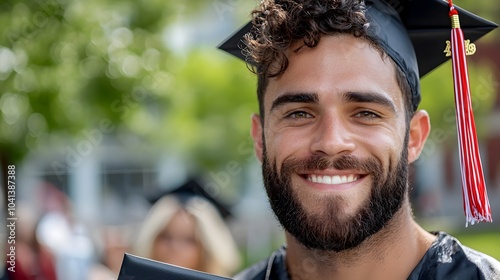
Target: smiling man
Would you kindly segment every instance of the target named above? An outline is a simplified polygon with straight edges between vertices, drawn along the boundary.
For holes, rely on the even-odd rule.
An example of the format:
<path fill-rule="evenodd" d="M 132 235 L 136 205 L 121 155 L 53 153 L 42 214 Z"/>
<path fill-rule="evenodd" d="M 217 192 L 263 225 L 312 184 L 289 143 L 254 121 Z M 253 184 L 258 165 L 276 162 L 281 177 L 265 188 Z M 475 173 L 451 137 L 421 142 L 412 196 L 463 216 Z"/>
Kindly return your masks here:
<path fill-rule="evenodd" d="M 404 101 L 396 79 L 394 66 L 389 59 L 384 60 L 379 51 L 366 42 L 349 35 L 333 35 L 324 37 L 315 48 L 303 48 L 287 55 L 290 63 L 286 71 L 278 77 L 270 80 L 263 100 L 264 114 L 263 124 L 259 115 L 253 118 L 253 137 L 256 144 L 258 158 L 262 160 L 266 188 L 274 211 L 289 235 L 289 250 L 295 250 L 291 243 L 297 242 L 311 248 L 326 250 L 342 251 L 356 247 L 369 236 L 379 231 L 390 219 L 411 220 L 411 211 L 398 211 L 403 207 L 409 209 L 406 184 L 408 160 L 415 160 L 429 131 L 428 116 L 423 112 L 416 113 L 410 127 L 411 146 L 406 149 L 408 143 Z M 433 235 L 425 233 L 421 237 L 432 242 Z M 412 223 L 397 223 L 402 226 L 407 225 L 410 234 Z"/>
<path fill-rule="evenodd" d="M 500 279 L 500 264 L 492 258 L 462 245 L 451 236 L 443 232 L 428 233 L 414 221 L 409 198 L 408 166 L 419 157 L 430 130 L 429 117 L 425 111 L 417 110 L 420 100 L 419 77 L 441 64 L 446 58 L 421 58 L 414 48 L 415 42 L 410 36 L 407 25 L 428 19 L 421 11 L 437 9 L 447 15 L 447 4 L 434 0 L 392 2 L 343 0 L 264 0 L 253 13 L 253 22 L 220 47 L 242 58 L 236 47 L 244 32 L 244 54 L 258 76 L 258 95 L 260 114 L 252 117 L 252 133 L 257 157 L 261 160 L 265 186 L 272 209 L 285 231 L 287 245 L 273 253 L 270 258 L 243 271 L 235 279 Z"/>

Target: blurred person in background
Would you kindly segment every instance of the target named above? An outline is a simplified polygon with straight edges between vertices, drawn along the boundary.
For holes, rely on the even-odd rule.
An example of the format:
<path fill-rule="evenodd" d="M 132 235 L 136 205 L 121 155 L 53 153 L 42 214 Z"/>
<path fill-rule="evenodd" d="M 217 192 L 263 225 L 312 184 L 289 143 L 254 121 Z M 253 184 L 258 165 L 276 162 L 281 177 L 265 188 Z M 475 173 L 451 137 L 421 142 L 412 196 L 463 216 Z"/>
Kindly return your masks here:
<path fill-rule="evenodd" d="M 36 214 L 35 210 L 27 205 L 20 204 L 17 211 L 19 219 L 17 220 L 16 237 L 16 241 L 15 245 L 16 251 L 15 271 L 7 271 L 8 279 L 13 280 L 57 280 L 54 256 L 48 248 L 39 242 L 36 236 L 36 228 L 39 218 Z"/>
<path fill-rule="evenodd" d="M 92 267 L 89 273 L 89 280 L 117 280 L 124 254 L 128 250 L 130 243 L 129 232 L 130 232 L 129 228 L 125 226 L 103 226 L 99 231 L 97 240 L 100 241 L 97 245 L 100 251 L 98 260 Z"/>
<path fill-rule="evenodd" d="M 171 194 L 161 197 L 152 207 L 138 234 L 137 240 L 133 249 L 133 253 L 139 256 L 187 268 L 223 276 L 230 276 L 239 268 L 240 258 L 236 244 L 228 227 L 216 208 L 209 200 L 213 202 L 212 198 L 203 198 L 207 194 L 195 181 L 190 181 L 176 190 Z"/>
<path fill-rule="evenodd" d="M 45 245 L 54 253 L 56 266 L 57 279 L 88 280 L 88 274 L 95 257 L 95 249 L 88 227 L 74 215 L 69 197 L 55 186 L 45 182 L 40 189 L 41 193 L 38 197 L 41 199 L 43 215 L 36 229 L 36 235 L 41 244 Z"/>

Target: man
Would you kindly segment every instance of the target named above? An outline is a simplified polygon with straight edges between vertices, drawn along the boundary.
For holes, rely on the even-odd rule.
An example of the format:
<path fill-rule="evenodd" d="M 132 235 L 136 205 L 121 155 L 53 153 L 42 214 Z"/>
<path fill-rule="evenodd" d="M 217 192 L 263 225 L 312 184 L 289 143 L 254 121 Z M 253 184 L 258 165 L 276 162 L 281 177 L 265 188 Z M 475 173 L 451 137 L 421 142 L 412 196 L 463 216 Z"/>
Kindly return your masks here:
<path fill-rule="evenodd" d="M 425 111 L 416 110 L 420 101 L 419 76 L 431 70 L 419 60 L 417 64 L 412 44 L 399 16 L 403 13 L 411 13 L 410 6 L 396 1 L 392 6 L 380 1 L 327 0 L 264 0 L 253 13 L 252 30 L 245 37 L 245 56 L 258 76 L 258 95 L 260 114 L 252 117 L 252 134 L 257 156 L 262 163 L 264 182 L 272 209 L 285 230 L 287 245 L 273 253 L 270 258 L 243 271 L 235 279 L 500 279 L 500 263 L 492 258 L 464 246 L 444 232 L 428 233 L 414 221 L 409 200 L 408 165 L 418 159 L 430 130 L 429 117 Z M 225 43 L 234 45 L 239 39 L 238 34 Z M 429 67 L 433 69 L 446 58 Z"/>

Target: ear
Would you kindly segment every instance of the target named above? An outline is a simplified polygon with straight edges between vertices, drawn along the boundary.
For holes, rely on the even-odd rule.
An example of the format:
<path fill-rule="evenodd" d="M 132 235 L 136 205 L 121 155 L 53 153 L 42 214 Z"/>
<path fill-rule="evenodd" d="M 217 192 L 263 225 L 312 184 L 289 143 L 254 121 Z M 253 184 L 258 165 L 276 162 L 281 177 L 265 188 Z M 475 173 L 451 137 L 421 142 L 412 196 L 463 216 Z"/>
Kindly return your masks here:
<path fill-rule="evenodd" d="M 262 125 L 260 115 L 256 114 L 252 114 L 252 136 L 254 144 L 254 148 L 257 158 L 262 162 L 263 145 L 262 138 Z"/>
<path fill-rule="evenodd" d="M 428 114 L 425 110 L 420 110 L 415 113 L 410 122 L 409 134 L 408 149 L 408 162 L 411 163 L 418 159 L 423 148 L 430 131 L 430 119 Z"/>

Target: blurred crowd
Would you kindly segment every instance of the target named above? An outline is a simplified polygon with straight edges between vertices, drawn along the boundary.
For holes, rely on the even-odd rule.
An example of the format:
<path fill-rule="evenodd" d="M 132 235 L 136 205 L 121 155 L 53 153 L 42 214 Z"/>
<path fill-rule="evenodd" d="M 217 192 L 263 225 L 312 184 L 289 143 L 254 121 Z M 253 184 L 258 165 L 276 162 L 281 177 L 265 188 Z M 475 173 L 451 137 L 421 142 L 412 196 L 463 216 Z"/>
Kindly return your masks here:
<path fill-rule="evenodd" d="M 38 195 L 40 205 L 23 203 L 18 205 L 17 214 L 19 218 L 16 229 L 16 255 L 15 272 L 7 270 L 9 265 L 4 267 L 5 272 L 0 280 L 104 280 L 117 279 L 124 254 L 127 253 L 183 267 L 225 276 L 232 276 L 240 267 L 240 257 L 238 249 L 224 217 L 228 213 L 222 213 L 212 198 L 207 198 L 197 190 L 177 193 L 167 193 L 155 198 L 148 213 L 141 224 L 113 226 L 91 224 L 79 219 L 74 215 L 71 202 L 66 194 L 51 184 L 44 184 Z M 192 186 L 192 182 L 179 188 L 182 191 L 187 185 Z"/>

